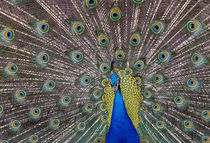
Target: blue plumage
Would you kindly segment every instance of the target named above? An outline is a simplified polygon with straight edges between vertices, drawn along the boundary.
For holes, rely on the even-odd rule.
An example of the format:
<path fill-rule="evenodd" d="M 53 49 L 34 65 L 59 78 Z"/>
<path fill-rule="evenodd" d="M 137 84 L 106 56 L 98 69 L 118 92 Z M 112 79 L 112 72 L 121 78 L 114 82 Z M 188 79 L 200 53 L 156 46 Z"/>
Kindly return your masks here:
<path fill-rule="evenodd" d="M 135 128 L 132 123 L 132 122 L 127 113 L 121 92 L 118 89 L 114 100 L 114 105 L 112 115 L 111 123 L 109 131 L 106 137 L 106 143 L 140 143 L 140 140 L 137 132 Z"/>

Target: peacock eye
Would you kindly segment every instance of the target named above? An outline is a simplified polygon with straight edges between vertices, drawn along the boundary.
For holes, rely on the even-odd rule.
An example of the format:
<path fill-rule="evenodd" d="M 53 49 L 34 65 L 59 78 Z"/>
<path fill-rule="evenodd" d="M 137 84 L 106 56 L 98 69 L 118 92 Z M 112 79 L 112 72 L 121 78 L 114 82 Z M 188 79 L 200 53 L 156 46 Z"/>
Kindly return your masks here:
<path fill-rule="evenodd" d="M 108 46 L 109 42 L 109 37 L 103 33 L 99 33 L 98 38 L 97 37 L 99 45 L 103 47 L 104 47 Z"/>
<path fill-rule="evenodd" d="M 20 121 L 16 120 L 15 120 L 11 122 L 13 127 L 15 128 L 19 128 L 20 126 Z"/>
<path fill-rule="evenodd" d="M 174 102 L 178 105 L 183 104 L 183 102 L 184 102 L 182 97 L 181 96 L 177 96 L 174 98 Z"/>
<path fill-rule="evenodd" d="M 159 84 L 163 82 L 164 78 L 162 74 L 154 74 L 153 76 L 153 80 L 154 82 Z"/>
<path fill-rule="evenodd" d="M 155 22 L 154 22 L 151 27 L 152 32 L 155 34 L 160 34 L 164 31 L 165 25 L 163 22 L 159 21 Z"/>
<path fill-rule="evenodd" d="M 133 34 L 132 35 L 130 38 L 130 42 L 129 43 L 133 46 L 137 46 L 141 45 L 142 41 L 141 35 L 140 32 L 136 32 Z"/>
<path fill-rule="evenodd" d="M 133 3 L 137 4 L 141 4 L 146 0 L 131 0 L 133 1 Z"/>
<path fill-rule="evenodd" d="M 37 27 L 36 28 L 38 33 L 42 35 L 48 33 L 49 29 L 49 24 L 45 21 L 39 21 L 41 22 L 37 22 Z"/>
<path fill-rule="evenodd" d="M 85 75 L 81 77 L 80 80 L 79 80 L 81 85 L 85 87 L 89 85 L 90 85 L 91 81 L 91 78 L 89 76 Z"/>
<path fill-rule="evenodd" d="M 72 30 L 74 34 L 78 35 L 82 35 L 84 33 L 85 29 L 85 27 L 83 23 L 78 21 L 73 21 L 72 24 Z"/>
<path fill-rule="evenodd" d="M 101 42 L 102 44 L 106 44 L 107 42 L 107 40 L 106 39 L 102 39 Z"/>
<path fill-rule="evenodd" d="M 6 42 L 10 42 L 14 40 L 15 36 L 15 31 L 14 30 L 9 28 L 5 28 L 2 32 L 2 39 Z"/>
<path fill-rule="evenodd" d="M 143 70 L 145 65 L 143 60 L 139 60 L 135 62 L 134 67 L 137 71 L 139 71 Z"/>
<path fill-rule="evenodd" d="M 107 115 L 103 115 L 101 118 L 102 122 L 107 122 L 108 118 Z"/>
<path fill-rule="evenodd" d="M 189 128 L 187 129 L 192 128 L 192 122 L 187 120 L 185 120 L 184 123 L 185 128 Z"/>
<path fill-rule="evenodd" d="M 14 95 L 14 101 L 21 103 L 25 101 L 26 99 L 27 94 L 26 91 L 22 90 L 17 90 Z"/>
<path fill-rule="evenodd" d="M 151 97 L 152 95 L 151 91 L 148 89 L 147 88 L 144 92 L 145 99 L 146 97 L 147 99 Z"/>
<path fill-rule="evenodd" d="M 88 103 L 84 106 L 83 110 L 84 112 L 91 113 L 94 107 L 93 108 L 93 104 L 89 103 Z"/>
<path fill-rule="evenodd" d="M 78 122 L 77 129 L 78 131 L 82 131 L 85 130 L 86 126 L 85 122 L 80 122 L 79 124 Z"/>
<path fill-rule="evenodd" d="M 165 126 L 163 121 L 158 121 L 157 120 L 156 125 L 159 129 L 163 129 Z"/>
<path fill-rule="evenodd" d="M 153 111 L 160 111 L 160 107 L 159 104 L 153 104 L 152 107 L 153 107 Z"/>
<path fill-rule="evenodd" d="M 197 52 L 195 53 L 193 53 L 192 57 L 191 55 L 191 59 L 192 63 L 196 66 L 199 66 L 205 63 L 205 59 L 203 55 Z"/>
<path fill-rule="evenodd" d="M 209 137 L 205 136 L 203 138 L 202 136 L 202 140 L 204 143 L 208 143 L 209 139 Z"/>
<path fill-rule="evenodd" d="M 55 82 L 53 81 L 48 81 L 47 84 L 48 88 L 54 88 L 55 86 Z"/>
<path fill-rule="evenodd" d="M 70 52 L 69 57 L 70 55 L 70 57 L 74 63 L 78 63 L 82 61 L 84 57 L 83 53 L 81 51 L 77 50 L 75 51 Z"/>
<path fill-rule="evenodd" d="M 158 60 L 163 63 L 167 63 L 169 60 L 171 56 L 171 53 L 169 51 L 163 50 L 165 51 L 161 51 L 158 55 Z"/>
<path fill-rule="evenodd" d="M 58 128 L 60 124 L 60 120 L 58 119 L 54 119 L 50 121 L 50 125 L 52 129 L 57 129 Z"/>
<path fill-rule="evenodd" d="M 191 20 L 187 22 L 187 28 L 189 32 L 193 33 L 198 32 L 201 28 L 202 26 L 200 22 L 196 20 Z"/>
<path fill-rule="evenodd" d="M 30 137 L 30 141 L 34 143 L 38 141 L 38 136 L 37 135 L 33 135 Z"/>
<path fill-rule="evenodd" d="M 18 66 L 16 64 L 12 63 L 8 65 L 8 72 L 12 73 L 16 73 L 18 70 Z"/>
<path fill-rule="evenodd" d="M 92 9 L 96 7 L 98 3 L 98 1 L 96 0 L 84 0 L 87 8 L 90 9 Z"/>
<path fill-rule="evenodd" d="M 124 51 L 120 49 L 121 50 L 116 50 L 115 55 L 115 59 L 119 61 L 121 61 L 125 59 L 125 52 Z"/>
<path fill-rule="evenodd" d="M 199 83 L 195 78 L 191 78 L 187 80 L 187 86 L 191 89 L 193 90 L 199 87 Z"/>
<path fill-rule="evenodd" d="M 107 73 L 110 69 L 109 65 L 106 63 L 101 63 L 99 67 L 100 71 L 103 73 Z"/>
<path fill-rule="evenodd" d="M 210 111 L 206 110 L 203 110 L 202 112 L 202 116 L 203 118 L 208 120 L 209 118 L 209 113 L 208 112 Z"/>
<path fill-rule="evenodd" d="M 44 53 L 40 55 L 40 60 L 44 63 L 48 63 L 49 61 L 49 55 L 46 53 Z"/>
<path fill-rule="evenodd" d="M 0 115 L 3 111 L 3 107 L 4 106 L 0 105 Z"/>
<path fill-rule="evenodd" d="M 112 21 L 116 21 L 115 22 L 120 20 L 121 18 L 121 14 L 122 16 L 121 11 L 118 7 L 113 7 L 112 9 L 111 7 L 110 14 L 110 18 Z"/>
<path fill-rule="evenodd" d="M 97 90 L 94 90 L 92 94 L 94 95 L 92 96 L 96 99 L 99 99 L 101 97 L 102 93 L 99 89 L 95 89 Z"/>

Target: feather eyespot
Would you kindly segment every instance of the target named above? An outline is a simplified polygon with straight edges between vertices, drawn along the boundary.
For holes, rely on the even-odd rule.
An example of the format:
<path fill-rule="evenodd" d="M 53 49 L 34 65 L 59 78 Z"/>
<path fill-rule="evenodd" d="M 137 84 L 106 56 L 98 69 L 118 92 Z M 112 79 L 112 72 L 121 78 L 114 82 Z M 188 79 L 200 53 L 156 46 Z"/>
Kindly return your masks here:
<path fill-rule="evenodd" d="M 148 89 L 147 88 L 144 92 L 144 94 L 145 98 L 149 99 L 152 95 L 151 91 Z"/>
<path fill-rule="evenodd" d="M 13 73 L 16 73 L 18 69 L 17 65 L 13 64 L 11 64 L 8 68 L 9 71 Z"/>
<path fill-rule="evenodd" d="M 129 75 L 133 73 L 133 70 L 130 68 L 125 68 L 125 70 L 124 70 L 127 75 Z"/>
<path fill-rule="evenodd" d="M 46 53 L 44 52 L 40 52 L 36 57 L 36 62 L 42 66 L 45 67 L 47 64 L 47 62 L 48 64 L 50 60 L 50 56 Z"/>
<path fill-rule="evenodd" d="M 105 115 L 101 116 L 102 123 L 103 122 L 107 122 L 108 118 L 107 115 Z"/>
<path fill-rule="evenodd" d="M 26 100 L 27 93 L 23 90 L 17 90 L 14 97 L 15 101 L 20 102 L 22 102 Z"/>
<path fill-rule="evenodd" d="M 48 80 L 44 83 L 43 88 L 45 91 L 53 91 L 53 89 L 54 89 L 56 85 L 55 81 L 51 80 Z"/>
<path fill-rule="evenodd" d="M 191 89 L 193 90 L 194 89 L 198 88 L 199 84 L 199 83 L 195 78 L 191 78 L 187 80 L 187 86 Z"/>
<path fill-rule="evenodd" d="M 35 108 L 34 110 L 33 108 L 33 114 L 36 115 L 40 115 L 40 109 L 39 108 Z"/>
<path fill-rule="evenodd" d="M 109 37 L 103 33 L 100 33 L 98 36 L 98 42 L 100 46 L 105 47 L 109 45 Z"/>
<path fill-rule="evenodd" d="M 153 111 L 160 111 L 160 107 L 159 104 L 153 104 L 152 107 L 153 107 Z"/>
<path fill-rule="evenodd" d="M 84 111 L 88 113 L 92 112 L 93 108 L 93 104 L 89 103 L 84 106 Z"/>
<path fill-rule="evenodd" d="M 185 120 L 184 123 L 184 127 L 188 129 L 192 128 L 192 122 L 188 120 Z"/>
<path fill-rule="evenodd" d="M 209 117 L 209 113 L 208 110 L 203 110 L 202 113 L 202 117 L 205 119 L 209 119 L 210 115 Z"/>
<path fill-rule="evenodd" d="M 142 82 L 142 81 L 141 77 L 135 77 L 136 81 L 136 82 L 139 86 Z"/>
<path fill-rule="evenodd" d="M 104 87 L 109 85 L 108 84 L 111 82 L 107 79 L 102 79 L 101 81 L 101 85 Z"/>
<path fill-rule="evenodd" d="M 53 121 L 51 122 L 53 126 L 59 126 L 60 122 L 61 121 L 57 119 L 53 119 L 55 120 L 51 120 Z"/>
<path fill-rule="evenodd" d="M 146 139 L 145 141 L 141 141 L 141 143 L 149 143 Z"/>
<path fill-rule="evenodd" d="M 115 59 L 119 61 L 121 61 L 125 59 L 125 52 L 122 50 L 117 50 L 115 53 Z"/>
<path fill-rule="evenodd" d="M 64 103 L 69 104 L 71 102 L 71 98 L 69 96 L 65 96 L 65 98 L 64 96 L 62 100 L 63 102 Z"/>
<path fill-rule="evenodd" d="M 80 79 L 80 84 L 85 87 L 91 84 L 91 78 L 89 76 L 85 75 L 83 75 Z"/>
<path fill-rule="evenodd" d="M 162 83 L 164 79 L 163 75 L 161 74 L 154 74 L 153 77 L 153 81 L 158 84 Z"/>
<path fill-rule="evenodd" d="M 106 104 L 102 103 L 99 107 L 101 111 L 105 111 L 106 109 Z"/>
<path fill-rule="evenodd" d="M 110 68 L 110 66 L 106 63 L 101 63 L 99 68 L 102 73 L 106 73 L 109 72 Z"/>
<path fill-rule="evenodd" d="M 15 31 L 14 30 L 9 28 L 5 28 L 2 32 L 1 36 L 4 41 L 6 42 L 10 42 L 14 40 L 15 36 Z"/>
<path fill-rule="evenodd" d="M 48 63 L 49 61 L 49 55 L 46 53 L 42 53 L 40 56 L 40 61 L 42 61 L 44 63 Z"/>
<path fill-rule="evenodd" d="M 38 141 L 38 136 L 36 135 L 31 135 L 29 141 L 29 142 L 33 143 L 37 143 Z"/>
<path fill-rule="evenodd" d="M 90 9 L 95 8 L 97 6 L 98 2 L 97 0 L 85 0 L 86 7 Z"/>
<path fill-rule="evenodd" d="M 198 66 L 202 65 L 205 61 L 204 57 L 199 53 L 198 52 L 194 53 L 191 57 L 191 60 L 194 65 L 197 66 Z"/>
<path fill-rule="evenodd" d="M 84 56 L 82 52 L 78 50 L 76 51 L 74 51 L 70 52 L 70 56 L 73 62 L 76 63 L 81 62 L 83 60 Z"/>
<path fill-rule="evenodd" d="M 66 107 L 70 105 L 68 104 L 70 104 L 72 99 L 71 98 L 70 96 L 62 96 L 59 101 L 59 103 L 60 105 Z"/>
<path fill-rule="evenodd" d="M 143 60 L 139 60 L 135 62 L 134 67 L 137 71 L 139 71 L 143 70 L 145 65 Z"/>
<path fill-rule="evenodd" d="M 54 130 L 58 128 L 59 128 L 60 124 L 60 120 L 58 119 L 53 119 L 49 121 L 49 127 Z"/>
<path fill-rule="evenodd" d="M 10 127 L 12 131 L 16 131 L 20 128 L 21 124 L 21 122 L 17 120 L 14 120 L 10 122 Z"/>
<path fill-rule="evenodd" d="M 33 119 L 39 119 L 41 114 L 41 109 L 37 107 L 34 107 L 33 109 L 32 107 L 29 113 L 30 118 Z"/>
<path fill-rule="evenodd" d="M 51 80 L 49 81 L 47 81 L 46 84 L 47 88 L 52 89 L 55 87 L 55 82 Z"/>
<path fill-rule="evenodd" d="M 94 142 L 95 143 L 104 143 L 104 142 L 103 138 L 99 137 L 97 137 Z"/>
<path fill-rule="evenodd" d="M 85 122 L 80 122 L 79 124 L 78 122 L 77 128 L 80 132 L 81 131 L 85 130 L 86 126 Z"/>
<path fill-rule="evenodd" d="M 50 28 L 49 24 L 45 21 L 39 21 L 41 22 L 37 22 L 36 25 L 36 29 L 38 33 L 42 35 L 48 33 Z"/>
<path fill-rule="evenodd" d="M 72 32 L 77 35 L 82 35 L 84 33 L 85 29 L 85 27 L 83 23 L 78 21 L 74 21 L 73 23 L 72 21 Z"/>
<path fill-rule="evenodd" d="M 93 96 L 95 99 L 99 99 L 101 97 L 102 93 L 103 92 L 98 89 L 97 89 L 93 91 Z"/>
<path fill-rule="evenodd" d="M 160 34 L 164 31 L 165 25 L 163 22 L 159 21 L 155 22 L 154 22 L 151 27 L 152 32 L 155 34 Z"/>
<path fill-rule="evenodd" d="M 163 129 L 165 126 L 164 122 L 162 121 L 158 121 L 157 120 L 156 125 L 159 129 Z"/>
<path fill-rule="evenodd" d="M 2 140 L 1 143 L 10 143 L 6 140 Z"/>
<path fill-rule="evenodd" d="M 33 108 L 32 110 L 32 114 L 36 116 L 39 116 L 41 114 L 41 110 L 38 108 Z"/>
<path fill-rule="evenodd" d="M 147 139 L 147 137 L 145 136 L 140 136 L 140 140 L 142 141 L 146 141 Z"/>
<path fill-rule="evenodd" d="M 4 109 L 4 108 L 1 104 L 0 106 L 0 115 L 3 113 Z"/>
<path fill-rule="evenodd" d="M 137 4 L 141 4 L 146 0 L 131 0 L 133 1 L 133 3 Z"/>
<path fill-rule="evenodd" d="M 175 103 L 178 104 L 182 104 L 183 102 L 183 100 L 181 96 L 176 96 L 174 99 Z"/>
<path fill-rule="evenodd" d="M 205 143 L 209 143 L 209 137 L 208 136 L 204 136 L 203 138 L 202 136 L 202 142 Z"/>
<path fill-rule="evenodd" d="M 161 51 L 158 55 L 158 58 L 160 62 L 165 63 L 166 63 L 170 60 L 171 54 L 169 51 L 163 50 L 165 51 Z"/>
<path fill-rule="evenodd" d="M 120 20 L 122 15 L 121 11 L 118 7 L 114 7 L 112 8 L 111 8 L 109 16 L 111 20 L 115 22 Z"/>
<path fill-rule="evenodd" d="M 130 44 L 133 46 L 139 46 L 142 42 L 141 34 L 138 32 L 134 33 L 130 38 Z"/>
<path fill-rule="evenodd" d="M 193 33 L 197 32 L 201 29 L 201 25 L 202 26 L 200 22 L 196 20 L 191 20 L 187 22 L 187 27 L 188 31 Z"/>
<path fill-rule="evenodd" d="M 18 66 L 16 64 L 12 63 L 8 64 L 8 65 L 5 69 L 6 73 L 11 75 L 15 75 L 13 74 L 17 73 L 18 69 Z"/>
<path fill-rule="evenodd" d="M 47 23 L 40 23 L 39 26 L 40 31 L 43 33 L 45 33 L 49 31 L 49 24 Z"/>

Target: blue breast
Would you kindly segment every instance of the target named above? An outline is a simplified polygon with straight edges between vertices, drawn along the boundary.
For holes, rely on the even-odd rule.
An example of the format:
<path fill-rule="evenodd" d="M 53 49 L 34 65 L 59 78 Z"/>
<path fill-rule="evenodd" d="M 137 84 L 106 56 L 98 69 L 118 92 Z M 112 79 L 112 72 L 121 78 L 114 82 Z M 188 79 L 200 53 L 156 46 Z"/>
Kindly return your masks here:
<path fill-rule="evenodd" d="M 106 139 L 106 143 L 140 143 L 140 140 L 137 132 L 132 122 L 127 113 L 124 103 L 122 95 L 118 89 L 114 101 L 114 103 L 111 122 L 109 131 L 107 134 Z"/>

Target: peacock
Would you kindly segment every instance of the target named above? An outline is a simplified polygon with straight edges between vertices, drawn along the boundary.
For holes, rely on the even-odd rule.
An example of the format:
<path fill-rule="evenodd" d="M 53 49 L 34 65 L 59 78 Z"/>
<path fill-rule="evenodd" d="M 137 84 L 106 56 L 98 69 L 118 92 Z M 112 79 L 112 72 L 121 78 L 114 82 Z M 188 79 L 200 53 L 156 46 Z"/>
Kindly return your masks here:
<path fill-rule="evenodd" d="M 209 123 L 210 119 L 209 111 L 210 107 L 210 60 L 209 9 L 210 5 L 208 0 L 0 0 L 0 143 L 209 143 L 210 129 Z"/>

